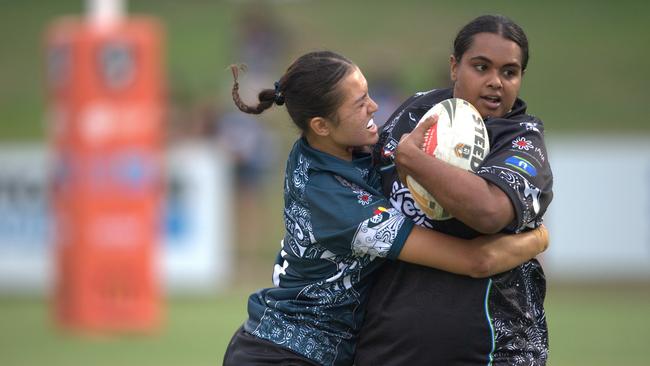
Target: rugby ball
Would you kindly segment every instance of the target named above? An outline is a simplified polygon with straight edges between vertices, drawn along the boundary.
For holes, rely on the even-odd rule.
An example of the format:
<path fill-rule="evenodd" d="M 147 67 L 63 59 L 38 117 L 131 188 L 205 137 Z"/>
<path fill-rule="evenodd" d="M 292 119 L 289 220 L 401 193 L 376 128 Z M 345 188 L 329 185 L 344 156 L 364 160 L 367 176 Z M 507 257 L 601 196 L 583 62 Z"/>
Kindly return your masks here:
<path fill-rule="evenodd" d="M 435 105 L 424 114 L 418 123 L 422 122 L 432 115 L 438 115 L 438 122 L 426 132 L 423 150 L 427 153 L 447 163 L 462 169 L 475 172 L 488 154 L 490 149 L 488 133 L 480 113 L 468 102 L 459 98 L 453 98 L 442 101 Z M 435 220 L 445 220 L 453 218 L 444 208 L 437 203 L 433 195 L 428 192 L 412 177 L 406 176 L 406 183 L 417 207 L 429 218 Z"/>

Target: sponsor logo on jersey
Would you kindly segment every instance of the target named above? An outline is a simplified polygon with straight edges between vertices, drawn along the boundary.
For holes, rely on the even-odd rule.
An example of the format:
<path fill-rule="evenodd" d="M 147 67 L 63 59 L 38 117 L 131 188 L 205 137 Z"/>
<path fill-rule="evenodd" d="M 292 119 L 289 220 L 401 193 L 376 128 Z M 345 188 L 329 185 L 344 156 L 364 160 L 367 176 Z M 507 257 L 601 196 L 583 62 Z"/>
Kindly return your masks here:
<path fill-rule="evenodd" d="M 512 141 L 512 144 L 513 148 L 518 148 L 516 149 L 528 151 L 531 149 L 535 149 L 531 141 L 523 137 L 518 137 Z"/>
<path fill-rule="evenodd" d="M 390 138 L 386 143 L 382 151 L 382 155 L 385 157 L 394 158 L 394 153 L 397 147 L 398 141 L 393 138 Z"/>
<path fill-rule="evenodd" d="M 358 193 L 358 201 L 360 204 L 364 206 L 368 204 L 372 201 L 372 196 L 368 193 L 364 191 L 362 191 Z"/>
<path fill-rule="evenodd" d="M 519 171 L 532 177 L 536 177 L 537 173 L 536 169 L 531 162 L 519 156 L 511 156 L 505 160 L 505 164 Z"/>
<path fill-rule="evenodd" d="M 390 217 L 390 214 L 389 214 L 387 209 L 383 207 L 379 206 L 374 210 L 373 215 L 370 219 L 370 223 L 377 224 L 381 222 Z"/>
<path fill-rule="evenodd" d="M 538 128 L 538 123 L 532 122 L 522 122 L 518 125 L 525 127 L 526 130 L 529 131 L 540 132 L 540 130 Z"/>
<path fill-rule="evenodd" d="M 373 211 L 374 215 L 377 215 L 383 213 L 381 212 L 385 212 L 388 210 L 385 207 L 379 206 Z"/>

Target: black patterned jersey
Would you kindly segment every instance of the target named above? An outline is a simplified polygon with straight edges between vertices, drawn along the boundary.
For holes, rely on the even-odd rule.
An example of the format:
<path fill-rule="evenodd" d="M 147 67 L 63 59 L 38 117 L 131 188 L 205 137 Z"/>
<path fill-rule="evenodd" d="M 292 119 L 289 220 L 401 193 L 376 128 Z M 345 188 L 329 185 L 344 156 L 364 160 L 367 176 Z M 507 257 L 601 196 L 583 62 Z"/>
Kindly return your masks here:
<path fill-rule="evenodd" d="M 548 349 L 547 327 L 543 305 L 545 294 L 545 277 L 539 262 L 533 259 L 510 271 L 485 279 L 476 279 L 402 262 L 389 263 L 382 270 L 371 292 L 366 319 L 357 349 L 356 365 L 545 365 Z M 489 118 L 485 121 L 490 139 L 491 151 L 475 174 L 501 188 L 510 199 L 515 210 L 516 218 L 503 232 L 514 233 L 538 226 L 552 198 L 552 175 L 545 147 L 542 121 L 526 113 L 526 103 L 517 98 L 512 110 L 502 118 Z M 407 187 L 400 182 L 390 157 L 402 135 L 412 130 L 425 112 L 438 102 L 453 97 L 451 88 L 415 94 L 398 109 L 384 126 L 373 154 L 376 164 L 382 173 L 384 194 L 389 195 L 392 206 L 422 226 L 463 238 L 474 238 L 478 233 L 455 218 L 442 221 L 431 220 L 417 207 Z"/>
<path fill-rule="evenodd" d="M 273 277 L 274 287 L 261 290 L 250 296 L 248 303 L 249 318 L 244 325 L 246 331 L 258 337 L 294 351 L 321 365 L 352 365 L 355 344 L 362 323 L 372 275 L 387 258 L 393 259 L 398 256 L 414 224 L 398 211 L 392 208 L 381 191 L 379 175 L 372 167 L 370 155 L 359 156 L 351 161 L 346 161 L 311 148 L 303 138 L 295 144 L 288 158 L 285 179 L 284 197 L 285 201 L 284 217 L 286 233 L 274 267 Z"/>

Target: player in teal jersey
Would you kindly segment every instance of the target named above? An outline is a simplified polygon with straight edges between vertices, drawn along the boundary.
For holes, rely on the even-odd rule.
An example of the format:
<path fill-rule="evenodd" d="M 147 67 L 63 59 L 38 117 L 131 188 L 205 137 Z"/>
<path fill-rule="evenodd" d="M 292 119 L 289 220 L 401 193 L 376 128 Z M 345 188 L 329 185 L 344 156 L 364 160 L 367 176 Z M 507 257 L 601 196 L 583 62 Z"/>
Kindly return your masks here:
<path fill-rule="evenodd" d="M 509 236 L 483 236 L 473 240 L 456 238 L 417 226 L 390 205 L 381 192 L 380 176 L 373 167 L 370 155 L 362 150 L 378 141 L 377 127 L 372 120 L 378 105 L 370 98 L 367 83 L 360 69 L 350 61 L 336 53 L 324 51 L 305 54 L 296 60 L 272 89 L 264 89 L 258 96 L 260 103 L 252 108 L 242 102 L 238 94 L 237 69 L 233 68 L 235 79 L 233 99 L 242 112 L 259 114 L 274 104 L 284 105 L 302 135 L 296 142 L 287 160 L 284 193 L 284 215 L 286 232 L 273 272 L 273 287 L 263 289 L 250 296 L 248 303 L 248 319 L 232 338 L 224 358 L 224 365 L 351 365 L 358 333 L 363 321 L 366 301 L 373 274 L 386 259 L 406 261 L 475 277 L 485 277 L 517 266 L 545 249 L 549 241 L 544 228 L 529 233 Z"/>

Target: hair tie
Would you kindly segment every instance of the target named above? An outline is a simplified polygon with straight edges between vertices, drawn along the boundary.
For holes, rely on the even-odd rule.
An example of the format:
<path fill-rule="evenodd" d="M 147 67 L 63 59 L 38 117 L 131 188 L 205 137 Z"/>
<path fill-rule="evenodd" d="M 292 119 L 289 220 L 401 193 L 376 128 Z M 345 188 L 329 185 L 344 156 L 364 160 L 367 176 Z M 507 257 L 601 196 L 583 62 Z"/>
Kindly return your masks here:
<path fill-rule="evenodd" d="M 280 106 L 284 104 L 285 100 L 283 93 L 280 90 L 280 85 L 279 81 L 276 81 L 274 84 L 275 88 L 274 101 L 278 106 Z"/>

